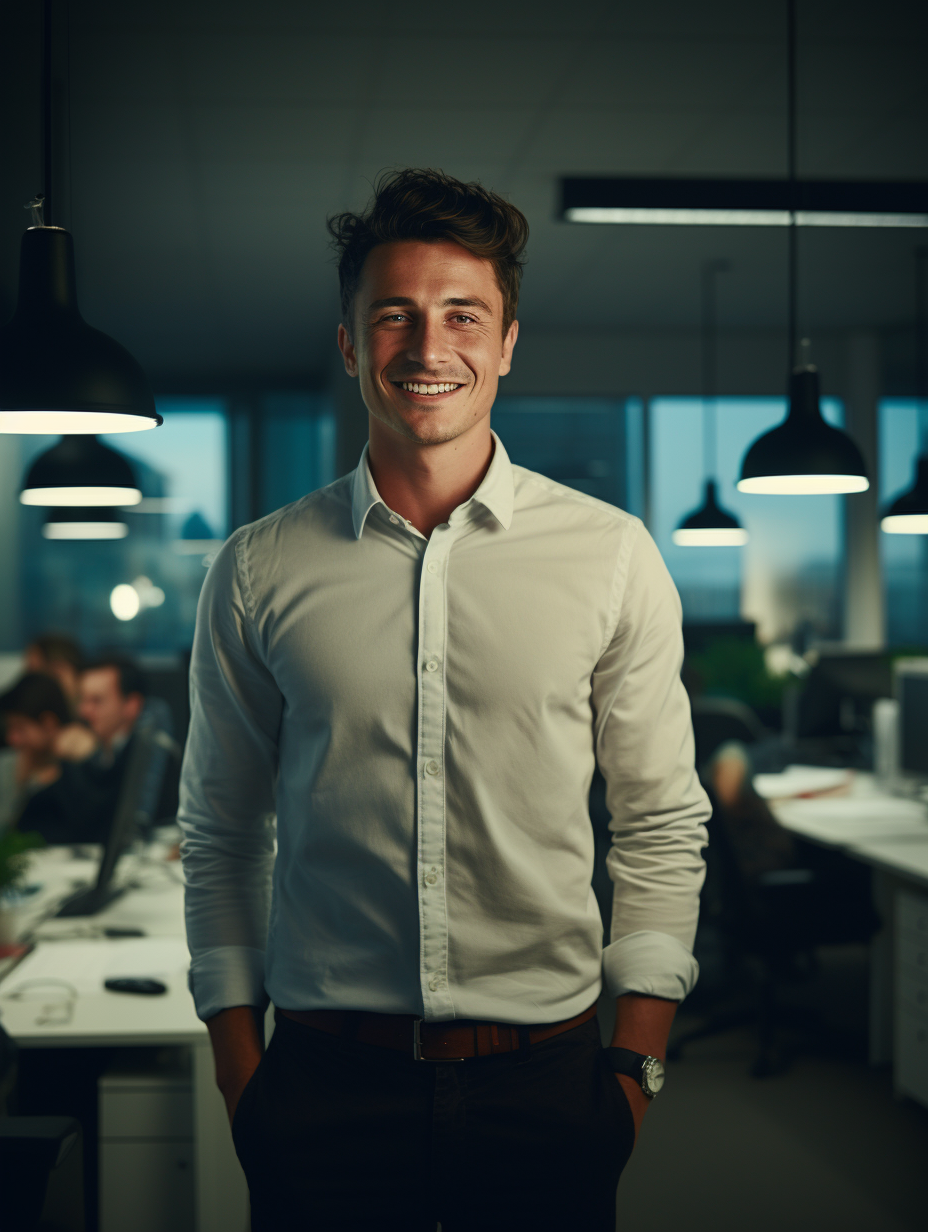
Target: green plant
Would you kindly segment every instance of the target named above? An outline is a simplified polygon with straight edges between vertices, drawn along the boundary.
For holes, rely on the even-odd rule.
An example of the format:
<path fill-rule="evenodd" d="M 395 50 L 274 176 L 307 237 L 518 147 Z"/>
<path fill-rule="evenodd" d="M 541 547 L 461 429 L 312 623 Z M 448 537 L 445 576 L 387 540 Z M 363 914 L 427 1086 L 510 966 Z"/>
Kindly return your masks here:
<path fill-rule="evenodd" d="M 27 852 L 45 846 L 44 839 L 37 833 L 21 833 L 12 827 L 0 834 L 0 893 L 19 886 L 27 870 L 29 861 Z"/>
<path fill-rule="evenodd" d="M 795 678 L 788 674 L 777 676 L 771 674 L 766 665 L 763 647 L 753 640 L 731 637 L 721 637 L 708 642 L 702 651 L 688 656 L 689 669 L 695 674 L 701 691 L 708 695 L 725 696 L 744 702 L 759 712 L 780 706 L 784 689 Z"/>

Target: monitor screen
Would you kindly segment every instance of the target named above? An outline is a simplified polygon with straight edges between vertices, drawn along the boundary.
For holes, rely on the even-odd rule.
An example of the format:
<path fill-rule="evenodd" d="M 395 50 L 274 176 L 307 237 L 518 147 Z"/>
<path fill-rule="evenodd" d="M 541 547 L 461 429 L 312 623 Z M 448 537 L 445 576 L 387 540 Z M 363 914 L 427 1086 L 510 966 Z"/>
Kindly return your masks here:
<path fill-rule="evenodd" d="M 901 661 L 896 665 L 896 691 L 899 704 L 899 742 L 900 770 L 905 775 L 928 777 L 928 659 Z"/>

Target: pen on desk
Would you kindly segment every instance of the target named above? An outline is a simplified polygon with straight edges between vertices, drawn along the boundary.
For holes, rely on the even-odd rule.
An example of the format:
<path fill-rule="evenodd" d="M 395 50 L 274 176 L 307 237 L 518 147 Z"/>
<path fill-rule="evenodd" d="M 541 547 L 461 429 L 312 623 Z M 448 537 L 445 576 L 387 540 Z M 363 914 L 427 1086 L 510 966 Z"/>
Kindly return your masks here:
<path fill-rule="evenodd" d="M 109 938 L 127 938 L 144 937 L 146 934 L 143 929 L 133 928 L 107 927 L 103 929 L 103 935 Z"/>

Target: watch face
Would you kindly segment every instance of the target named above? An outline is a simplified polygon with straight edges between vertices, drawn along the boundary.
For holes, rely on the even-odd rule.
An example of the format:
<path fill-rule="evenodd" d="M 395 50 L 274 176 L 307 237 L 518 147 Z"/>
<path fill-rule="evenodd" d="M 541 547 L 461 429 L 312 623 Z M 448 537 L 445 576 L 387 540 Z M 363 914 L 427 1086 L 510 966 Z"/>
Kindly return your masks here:
<path fill-rule="evenodd" d="M 657 1058 L 649 1057 L 645 1062 L 642 1068 L 643 1083 L 648 1094 L 654 1096 L 662 1089 L 665 1079 L 665 1072 L 663 1064 Z"/>

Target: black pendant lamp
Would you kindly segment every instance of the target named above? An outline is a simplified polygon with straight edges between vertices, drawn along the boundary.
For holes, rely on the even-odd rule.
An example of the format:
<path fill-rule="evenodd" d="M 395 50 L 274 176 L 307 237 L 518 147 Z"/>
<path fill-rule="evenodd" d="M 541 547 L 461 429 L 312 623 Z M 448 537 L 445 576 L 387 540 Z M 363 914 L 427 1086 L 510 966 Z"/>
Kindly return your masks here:
<path fill-rule="evenodd" d="M 64 540 L 110 540 L 124 538 L 128 533 L 128 526 L 115 509 L 111 507 L 101 508 L 68 506 L 48 509 L 41 534 L 47 539 Z"/>
<path fill-rule="evenodd" d="M 916 250 L 916 319 L 918 410 L 922 425 L 921 454 L 916 460 L 912 487 L 895 500 L 885 511 L 881 519 L 881 529 L 887 533 L 928 535 L 928 248 L 922 246 Z"/>
<path fill-rule="evenodd" d="M 156 427 L 162 422 L 143 371 L 133 357 L 116 341 L 85 323 L 77 308 L 73 242 L 69 231 L 52 224 L 51 0 L 45 0 L 43 14 L 43 144 L 45 193 L 30 204 L 34 221 L 21 241 L 18 304 L 12 319 L 0 332 L 0 432 L 56 434 L 134 431 Z"/>
<path fill-rule="evenodd" d="M 703 504 L 683 519 L 671 537 L 676 546 L 697 547 L 742 546 L 748 541 L 748 534 L 733 515 L 722 508 L 718 502 L 716 481 L 714 477 L 716 462 L 716 357 L 717 341 L 716 318 L 716 275 L 729 267 L 725 261 L 710 261 L 703 266 L 701 328 L 702 343 L 703 427 L 704 471 L 706 475 Z"/>
<path fill-rule="evenodd" d="M 28 505 L 97 507 L 135 505 L 141 500 L 141 493 L 129 462 L 118 452 L 102 443 L 94 436 L 73 435 L 63 437 L 60 442 L 36 458 L 27 474 L 20 497 L 21 502 Z"/>
<path fill-rule="evenodd" d="M 797 351 L 797 290 L 798 284 L 796 204 L 796 0 L 787 0 L 788 20 L 788 175 L 791 198 L 791 220 L 788 228 L 789 250 L 789 366 L 791 370 L 788 414 L 782 423 L 753 442 L 743 460 L 738 490 L 749 493 L 790 495 L 849 493 L 864 491 L 870 486 L 863 457 L 850 436 L 826 423 L 821 414 L 818 371 L 808 363 L 795 367 Z"/>

